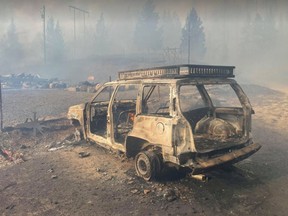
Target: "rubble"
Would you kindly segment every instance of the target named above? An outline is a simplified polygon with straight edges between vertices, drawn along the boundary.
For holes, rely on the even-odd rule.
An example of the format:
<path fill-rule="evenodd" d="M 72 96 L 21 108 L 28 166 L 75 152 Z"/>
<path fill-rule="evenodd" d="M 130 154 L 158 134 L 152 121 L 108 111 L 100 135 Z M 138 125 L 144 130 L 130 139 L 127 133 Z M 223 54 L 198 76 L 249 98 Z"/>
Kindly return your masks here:
<path fill-rule="evenodd" d="M 1 148 L 1 145 L 0 148 L 0 155 L 2 156 L 7 160 L 8 160 L 12 161 L 13 159 L 11 157 L 11 153 L 10 152 L 6 150 Z"/>
<path fill-rule="evenodd" d="M 10 183 L 6 186 L 4 188 L 0 189 L 0 193 L 13 186 L 17 185 L 17 182 L 12 182 Z"/>
<path fill-rule="evenodd" d="M 4 160 L 8 161 L 7 162 L 16 164 L 21 163 L 26 161 L 26 159 L 25 159 L 23 154 L 22 153 L 12 152 L 11 152 L 7 150 L 0 150 L 0 155 L 3 156 Z M 0 158 L 1 160 L 1 156 Z"/>
<path fill-rule="evenodd" d="M 103 172 L 105 172 L 100 168 L 96 168 L 96 172 L 100 172 L 98 173 Z"/>
<path fill-rule="evenodd" d="M 47 130 L 56 130 L 61 129 L 61 126 L 55 125 L 52 127 L 49 126 L 50 124 L 59 122 L 64 120 L 67 118 L 54 118 L 48 119 L 45 117 L 41 119 L 36 117 L 37 112 L 33 112 L 33 119 L 31 118 L 26 118 L 25 122 L 24 123 L 20 123 L 14 126 L 10 126 L 6 127 L 3 128 L 2 132 L 11 132 L 15 130 L 18 130 L 25 133 L 33 131 L 34 138 L 35 137 L 36 137 L 38 131 L 41 135 L 44 135 L 44 131 Z M 79 132 L 76 131 L 75 135 L 72 134 L 72 136 L 79 136 Z M 25 148 L 25 146 L 22 147 Z"/>
<path fill-rule="evenodd" d="M 36 152 L 41 148 L 46 149 L 50 152 L 56 151 L 68 147 L 72 147 L 79 144 L 79 132 L 73 132 L 73 128 L 70 129 L 70 134 L 63 139 L 59 141 L 55 141 L 55 139 L 50 139 L 49 136 L 50 133 L 58 133 L 59 130 L 65 130 L 70 128 L 70 125 L 66 118 L 52 117 L 46 120 L 48 117 L 40 120 L 36 117 L 36 113 L 34 113 L 34 118 L 27 118 L 25 122 L 15 125 L 16 126 L 5 127 L 0 134 L 0 168 L 9 165 L 16 164 L 24 162 L 36 151 Z M 43 135 L 41 136 L 35 136 L 36 133 Z M 40 143 L 46 143 L 41 147 Z M 56 140 L 61 138 L 57 136 Z M 39 145 L 39 148 L 36 148 L 36 145 Z"/>
<path fill-rule="evenodd" d="M 60 149 L 65 148 L 65 146 L 62 146 L 58 147 L 53 147 L 48 149 L 49 152 L 56 151 Z"/>
<path fill-rule="evenodd" d="M 50 88 L 54 89 L 55 88 L 59 89 L 63 89 L 67 87 L 67 85 L 65 82 L 61 81 L 56 78 L 52 79 L 48 79 L 42 78 L 38 75 L 37 75 L 21 73 L 16 75 L 14 74 L 5 75 L 1 75 L 0 78 L 2 81 L 2 85 L 4 89 L 46 89 Z"/>
<path fill-rule="evenodd" d="M 129 185 L 134 184 L 134 181 L 128 181 L 127 184 Z"/>
<path fill-rule="evenodd" d="M 36 116 L 36 112 L 33 112 L 33 119 L 31 118 L 27 118 L 25 122 L 17 125 L 16 124 L 15 129 L 23 129 L 21 130 L 29 129 L 27 130 L 31 129 L 33 130 L 33 134 L 35 138 L 38 132 L 43 135 L 43 129 L 48 127 L 43 126 L 44 120 L 40 121 L 39 120 Z"/>
<path fill-rule="evenodd" d="M 29 147 L 27 146 L 24 144 L 23 143 L 20 147 L 20 149 L 27 149 Z"/>
<path fill-rule="evenodd" d="M 72 133 L 74 134 L 71 134 L 64 138 L 62 141 L 54 142 L 47 146 L 49 152 L 51 152 L 59 150 L 65 148 L 69 146 L 73 146 L 78 144 L 80 140 L 78 138 L 77 133 Z"/>
<path fill-rule="evenodd" d="M 52 168 L 50 169 L 46 172 L 50 173 L 54 172 L 54 169 Z"/>
<path fill-rule="evenodd" d="M 57 175 L 53 175 L 52 174 L 51 179 L 55 179 L 59 177 Z"/>
<path fill-rule="evenodd" d="M 209 181 L 209 177 L 203 174 L 194 175 L 192 174 L 187 175 L 191 178 L 204 182 L 205 182 Z"/>
<path fill-rule="evenodd" d="M 97 83 L 93 83 L 86 81 L 82 82 L 79 82 L 79 83 L 76 88 L 80 91 L 92 93 L 96 92 L 96 87 Z"/>
<path fill-rule="evenodd" d="M 67 84 L 61 81 L 55 80 L 57 81 L 51 81 L 53 82 L 49 83 L 49 88 L 52 89 L 63 89 L 67 88 Z"/>
<path fill-rule="evenodd" d="M 12 204 L 6 207 L 7 210 L 11 210 L 17 205 L 14 204 Z"/>
<path fill-rule="evenodd" d="M 137 189 L 133 189 L 132 188 L 131 193 L 135 194 L 139 192 L 139 190 Z"/>
<path fill-rule="evenodd" d="M 75 139 L 76 142 L 80 142 L 82 140 L 82 136 L 80 130 L 79 131 L 76 127 L 74 135 Z"/>
<path fill-rule="evenodd" d="M 98 90 L 101 85 L 98 83 L 97 83 L 86 81 L 82 82 L 80 82 L 75 86 L 70 86 L 66 88 L 67 91 L 78 92 L 83 92 L 94 93 Z"/>
<path fill-rule="evenodd" d="M 175 191 L 169 188 L 168 188 L 164 190 L 163 190 L 162 194 L 163 198 L 169 202 L 171 202 L 177 199 L 177 197 Z"/>
<path fill-rule="evenodd" d="M 79 152 L 79 157 L 82 158 L 90 156 L 90 153 L 88 152 Z"/>
<path fill-rule="evenodd" d="M 152 191 L 148 189 L 144 189 L 143 193 L 146 195 L 150 193 Z"/>

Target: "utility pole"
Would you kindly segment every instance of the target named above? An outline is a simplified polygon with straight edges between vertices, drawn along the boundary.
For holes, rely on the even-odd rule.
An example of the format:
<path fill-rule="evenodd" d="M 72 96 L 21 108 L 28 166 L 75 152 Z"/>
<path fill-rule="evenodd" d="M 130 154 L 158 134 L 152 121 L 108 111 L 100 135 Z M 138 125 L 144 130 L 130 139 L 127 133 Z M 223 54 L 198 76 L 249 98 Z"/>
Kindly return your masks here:
<path fill-rule="evenodd" d="M 90 13 L 87 11 L 74 6 L 71 6 L 70 4 L 69 8 L 72 9 L 73 9 L 74 19 L 74 56 L 75 58 L 75 54 L 76 48 L 75 50 L 76 42 L 76 11 L 82 12 L 83 13 L 84 21 L 84 40 L 85 38 L 85 34 L 86 30 L 85 23 L 85 15 Z"/>
<path fill-rule="evenodd" d="M 84 27 L 83 25 L 84 31 L 84 36 L 83 34 L 84 37 L 84 41 L 86 37 L 86 30 L 85 17 L 85 15 L 87 14 L 83 13 Z"/>
<path fill-rule="evenodd" d="M 44 60 L 44 64 L 46 64 L 46 15 L 45 6 L 44 4 L 43 9 L 41 15 L 42 20 L 43 18 L 43 52 Z"/>
<path fill-rule="evenodd" d="M 2 84 L 0 79 L 0 116 L 1 114 L 0 123 L 0 128 L 2 132 L 3 130 L 3 117 L 2 102 Z"/>
<path fill-rule="evenodd" d="M 191 41 L 190 42 L 191 39 L 191 28 L 190 23 L 191 25 L 190 20 L 190 16 L 189 14 L 188 21 L 188 64 L 190 64 L 190 53 L 191 49 L 190 51 Z"/>

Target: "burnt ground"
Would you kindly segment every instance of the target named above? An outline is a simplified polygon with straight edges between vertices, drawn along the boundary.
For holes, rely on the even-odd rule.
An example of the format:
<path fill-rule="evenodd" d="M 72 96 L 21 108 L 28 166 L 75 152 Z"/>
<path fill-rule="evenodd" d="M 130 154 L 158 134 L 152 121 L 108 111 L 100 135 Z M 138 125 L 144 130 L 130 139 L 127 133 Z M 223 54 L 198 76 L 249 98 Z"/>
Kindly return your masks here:
<path fill-rule="evenodd" d="M 253 124 L 254 140 L 262 144 L 262 149 L 254 155 L 232 167 L 214 170 L 206 174 L 211 178 L 208 182 L 199 182 L 173 170 L 166 170 L 159 182 L 146 182 L 135 175 L 133 160 L 129 160 L 119 154 L 105 150 L 90 143 L 73 141 L 74 128 L 70 126 L 68 120 L 51 121 L 43 135 L 39 134 L 34 138 L 30 132 L 13 131 L 2 133 L 0 137 L 0 145 L 15 154 L 11 155 L 14 161 L 9 161 L 0 156 L 0 214 L 5 215 L 287 215 L 288 181 L 288 145 L 288 136 L 286 132 L 288 116 L 288 96 L 275 92 L 255 93 L 251 91 L 249 96 L 256 112 Z M 36 111 L 39 116 L 63 116 L 70 105 L 82 102 L 90 98 L 92 94 L 57 91 L 9 91 L 3 93 L 5 126 L 11 125 L 22 122 L 28 117 L 32 117 L 32 112 Z M 80 152 L 89 152 L 90 156 L 82 158 L 78 157 Z"/>

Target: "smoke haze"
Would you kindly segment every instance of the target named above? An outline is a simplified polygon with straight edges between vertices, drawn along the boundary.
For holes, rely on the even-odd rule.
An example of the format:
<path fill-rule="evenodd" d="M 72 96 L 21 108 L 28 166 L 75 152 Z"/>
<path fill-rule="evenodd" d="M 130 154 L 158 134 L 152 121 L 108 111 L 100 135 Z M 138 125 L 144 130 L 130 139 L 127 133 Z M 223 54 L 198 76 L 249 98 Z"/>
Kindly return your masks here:
<path fill-rule="evenodd" d="M 14 22 L 18 38 L 23 50 L 23 59 L 10 67 L 2 63 L 0 70 L 0 74 L 15 73 L 38 73 L 47 77 L 58 77 L 73 81 L 84 80 L 90 75 L 94 75 L 101 82 L 105 81 L 110 74 L 114 79 L 118 70 L 178 63 L 187 63 L 187 57 L 183 54 L 174 59 L 162 58 L 163 50 L 159 50 L 156 54 L 139 49 L 133 43 L 134 39 L 135 27 L 145 1 L 125 0 L 83 0 L 63 0 L 59 1 L 43 0 L 0 0 L 0 38 L 3 42 L 12 19 Z M 243 82 L 255 83 L 279 89 L 287 88 L 288 75 L 288 2 L 284 0 L 269 1 L 265 0 L 217 0 L 211 1 L 189 0 L 154 0 L 155 10 L 159 16 L 158 28 L 162 28 L 163 20 L 163 13 L 177 14 L 182 29 L 184 27 L 187 15 L 193 6 L 196 10 L 204 28 L 206 52 L 205 57 L 201 62 L 191 62 L 198 63 L 221 65 L 235 65 L 237 79 Z M 43 65 L 43 20 L 41 16 L 43 5 L 45 5 L 46 21 L 53 17 L 56 24 L 58 20 L 65 45 L 65 61 L 59 65 L 49 64 Z M 96 48 L 95 41 L 97 37 L 97 23 L 103 13 L 103 15 L 107 47 Z M 178 41 L 179 44 L 169 48 L 179 48 L 181 39 L 182 31 L 177 34 L 172 33 L 165 35 L 165 41 L 163 41 L 163 49 L 168 48 L 168 40 Z M 75 30 L 74 26 L 74 11 L 70 6 L 76 7 L 90 13 L 85 15 L 79 11 L 75 11 Z"/>

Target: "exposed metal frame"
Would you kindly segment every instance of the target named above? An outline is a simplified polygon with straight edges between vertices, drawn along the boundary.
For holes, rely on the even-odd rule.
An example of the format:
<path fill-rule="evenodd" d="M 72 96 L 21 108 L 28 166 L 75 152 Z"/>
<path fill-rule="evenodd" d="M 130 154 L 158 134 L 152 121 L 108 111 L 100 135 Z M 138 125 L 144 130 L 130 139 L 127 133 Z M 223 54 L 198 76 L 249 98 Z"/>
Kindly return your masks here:
<path fill-rule="evenodd" d="M 234 77 L 233 72 L 235 68 L 234 66 L 225 66 L 205 65 L 184 64 L 180 65 L 166 66 L 149 68 L 143 69 L 123 71 L 118 72 L 119 80 L 127 80 L 142 79 L 165 78 L 170 78 L 201 77 L 219 77 L 223 78 Z"/>

